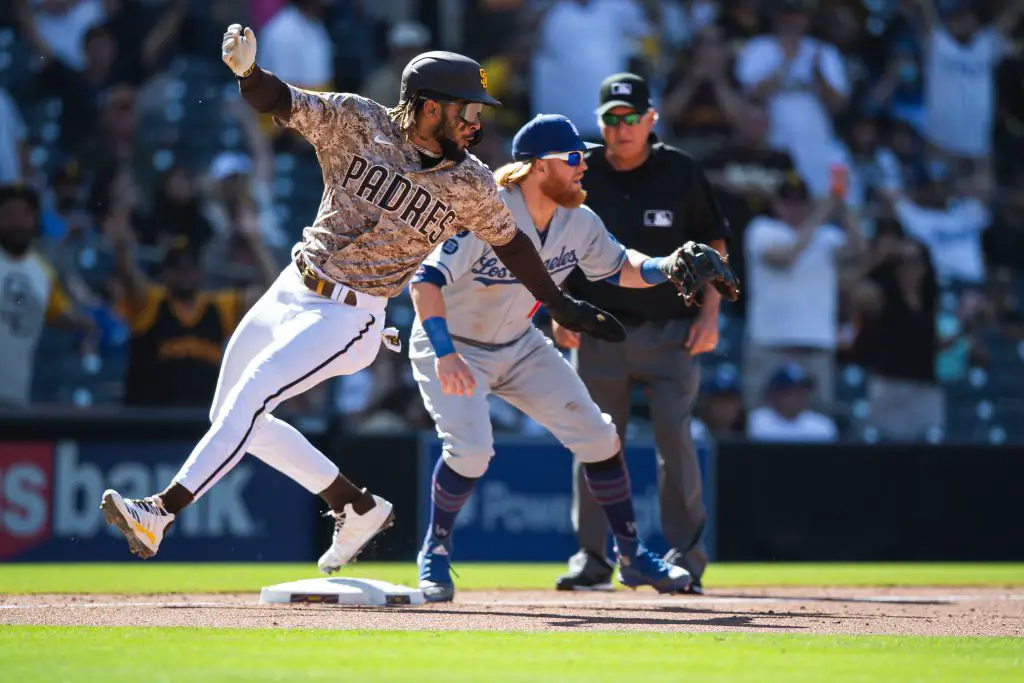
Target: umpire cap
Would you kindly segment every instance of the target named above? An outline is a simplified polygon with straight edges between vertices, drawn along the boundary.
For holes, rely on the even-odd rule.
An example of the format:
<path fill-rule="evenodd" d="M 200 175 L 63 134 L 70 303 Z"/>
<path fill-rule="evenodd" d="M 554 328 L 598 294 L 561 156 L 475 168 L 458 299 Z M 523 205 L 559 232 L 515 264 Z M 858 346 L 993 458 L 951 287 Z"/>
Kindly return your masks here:
<path fill-rule="evenodd" d="M 487 93 L 487 74 L 480 64 L 471 58 L 456 53 L 445 51 L 431 51 L 416 56 L 403 69 L 400 98 L 401 102 L 408 102 L 420 93 L 442 95 L 450 98 L 485 104 L 492 106 L 501 106 L 500 102 Z"/>

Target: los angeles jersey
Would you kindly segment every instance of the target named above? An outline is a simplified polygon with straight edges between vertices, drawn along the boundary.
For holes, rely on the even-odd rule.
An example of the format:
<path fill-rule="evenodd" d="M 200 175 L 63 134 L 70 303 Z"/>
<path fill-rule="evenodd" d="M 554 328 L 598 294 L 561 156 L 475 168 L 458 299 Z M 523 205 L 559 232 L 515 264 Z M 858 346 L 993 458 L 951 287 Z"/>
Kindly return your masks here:
<path fill-rule="evenodd" d="M 448 326 L 452 335 L 492 344 L 501 344 L 517 339 L 531 326 L 537 303 L 533 296 L 501 262 L 488 244 L 471 234 L 459 233 L 434 251 L 423 264 L 435 268 L 443 274 L 447 283 L 444 289 Z M 619 272 L 627 258 L 626 248 L 611 236 L 598 216 L 586 206 L 573 209 L 557 208 L 542 242 L 540 233 L 534 225 L 519 188 L 500 189 L 499 196 L 514 216 L 518 226 L 533 242 L 554 281 L 560 285 L 577 266 L 589 280 L 603 280 Z"/>

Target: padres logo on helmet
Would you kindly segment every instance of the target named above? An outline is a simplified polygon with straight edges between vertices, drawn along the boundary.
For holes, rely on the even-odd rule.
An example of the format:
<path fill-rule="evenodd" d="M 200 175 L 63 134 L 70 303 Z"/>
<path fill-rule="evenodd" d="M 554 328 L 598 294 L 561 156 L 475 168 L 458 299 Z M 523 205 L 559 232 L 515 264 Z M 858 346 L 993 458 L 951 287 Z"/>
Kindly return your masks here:
<path fill-rule="evenodd" d="M 482 87 L 486 90 L 488 89 L 488 78 L 485 70 L 482 67 L 479 71 L 480 77 L 480 82 Z"/>

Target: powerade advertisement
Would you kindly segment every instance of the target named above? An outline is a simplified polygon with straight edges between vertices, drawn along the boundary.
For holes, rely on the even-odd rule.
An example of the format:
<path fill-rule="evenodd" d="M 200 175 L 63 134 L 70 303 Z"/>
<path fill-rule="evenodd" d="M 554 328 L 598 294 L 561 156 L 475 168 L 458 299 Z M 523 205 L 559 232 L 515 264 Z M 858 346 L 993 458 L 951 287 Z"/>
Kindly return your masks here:
<path fill-rule="evenodd" d="M 113 487 L 126 497 L 148 496 L 164 488 L 188 456 L 194 443 L 107 443 L 63 441 L 59 442 L 0 442 L 0 562 L 140 561 L 131 554 L 122 535 L 106 523 L 99 506 L 103 490 Z M 317 518 L 315 500 L 303 488 L 248 455 L 207 494 L 187 509 L 171 527 L 156 556 L 161 561 L 301 561 L 317 555 L 314 547 Z"/>
<path fill-rule="evenodd" d="M 572 454 L 554 439 L 512 437 L 495 439 L 495 452 L 488 469 L 458 516 L 453 537 L 453 551 L 456 561 L 513 561 L 563 562 L 578 549 L 571 519 L 572 495 Z M 648 547 L 660 555 L 670 548 L 661 534 L 656 473 L 656 456 L 653 443 L 632 439 L 625 451 L 632 484 L 639 531 Z M 418 519 L 419 539 L 423 538 L 429 522 L 431 479 L 434 466 L 441 453 L 441 442 L 434 434 L 421 436 L 418 475 L 421 494 Z M 711 559 L 715 560 L 715 453 L 711 443 L 695 434 L 702 474 L 704 497 L 710 518 L 704 541 Z"/>

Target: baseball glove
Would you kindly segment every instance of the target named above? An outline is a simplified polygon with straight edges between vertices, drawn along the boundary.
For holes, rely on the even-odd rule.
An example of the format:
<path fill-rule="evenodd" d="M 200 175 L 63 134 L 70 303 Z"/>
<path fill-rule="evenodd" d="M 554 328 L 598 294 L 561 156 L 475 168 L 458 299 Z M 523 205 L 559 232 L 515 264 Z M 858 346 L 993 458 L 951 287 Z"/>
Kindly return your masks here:
<path fill-rule="evenodd" d="M 687 306 L 701 305 L 700 295 L 707 286 L 713 286 L 727 301 L 734 301 L 738 298 L 740 290 L 739 280 L 728 265 L 728 260 L 708 245 L 689 241 L 679 248 L 667 259 L 664 273 L 675 286 L 684 299 Z"/>

